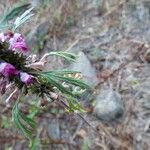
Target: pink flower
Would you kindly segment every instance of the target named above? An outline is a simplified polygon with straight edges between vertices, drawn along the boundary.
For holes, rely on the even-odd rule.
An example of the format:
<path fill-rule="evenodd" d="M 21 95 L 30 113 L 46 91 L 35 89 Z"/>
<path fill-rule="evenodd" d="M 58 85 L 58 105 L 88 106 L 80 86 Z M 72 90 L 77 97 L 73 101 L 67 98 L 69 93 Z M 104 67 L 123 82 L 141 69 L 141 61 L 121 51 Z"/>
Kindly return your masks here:
<path fill-rule="evenodd" d="M 15 51 L 18 51 L 22 53 L 24 53 L 28 52 L 28 50 L 27 46 L 25 42 L 25 40 L 21 34 L 17 33 L 16 33 L 12 36 L 14 37 L 11 37 L 9 41 L 10 46 L 10 50 L 11 49 Z"/>
<path fill-rule="evenodd" d="M 8 77 L 13 75 L 17 75 L 18 73 L 17 69 L 12 65 L 8 63 L 4 62 L 1 62 L 0 65 L 0 72 L 3 76 Z"/>
<path fill-rule="evenodd" d="M 13 45 L 12 46 L 13 51 L 14 50 L 18 49 L 21 50 L 22 53 L 26 53 L 28 50 L 25 43 L 23 42 L 17 42 Z"/>
<path fill-rule="evenodd" d="M 27 46 L 25 42 L 25 40 L 21 34 L 19 33 L 13 33 L 10 32 L 6 33 L 0 33 L 0 41 L 4 42 L 8 42 L 9 46 L 9 49 L 15 51 L 19 52 L 24 53 L 28 52 L 28 50 Z"/>
<path fill-rule="evenodd" d="M 29 85 L 33 83 L 33 77 L 27 73 L 23 72 L 20 72 L 20 80 L 27 85 Z"/>

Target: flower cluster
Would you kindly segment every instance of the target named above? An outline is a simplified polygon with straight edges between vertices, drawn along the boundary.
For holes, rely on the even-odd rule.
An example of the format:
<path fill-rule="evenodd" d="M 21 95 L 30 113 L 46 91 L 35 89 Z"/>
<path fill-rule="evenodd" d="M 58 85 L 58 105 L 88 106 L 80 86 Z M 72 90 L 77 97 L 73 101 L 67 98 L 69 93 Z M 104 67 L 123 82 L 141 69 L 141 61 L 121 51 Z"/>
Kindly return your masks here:
<path fill-rule="evenodd" d="M 10 32 L 6 33 L 0 33 L 0 40 L 3 44 L 4 42 L 8 43 L 8 49 L 11 51 L 13 51 L 17 53 L 23 54 L 23 55 L 28 52 L 29 49 L 28 49 L 26 45 L 25 40 L 22 35 L 18 33 L 13 33 Z M 33 77 L 27 73 L 20 70 L 19 70 L 9 62 L 1 61 L 0 64 L 0 75 L 1 75 L 6 78 L 14 76 L 18 76 L 19 77 L 21 82 L 27 85 L 30 85 L 33 81 Z"/>
<path fill-rule="evenodd" d="M 0 33 L 0 95 L 9 95 L 5 100 L 7 108 L 15 101 L 12 111 L 12 116 L 13 120 L 17 127 L 25 136 L 31 140 L 34 138 L 35 140 L 35 134 L 36 124 L 33 119 L 25 115 L 21 109 L 20 103 L 23 99 L 22 97 L 30 94 L 38 96 L 42 106 L 46 106 L 47 102 L 55 102 L 59 103 L 64 106 L 65 109 L 70 112 L 81 111 L 82 109 L 79 103 L 76 98 L 78 98 L 79 94 L 75 88 L 77 87 L 83 91 L 89 88 L 85 83 L 78 79 L 74 75 L 80 72 L 65 70 L 59 70 L 43 71 L 45 65 L 48 61 L 48 57 L 53 55 L 61 57 L 70 62 L 74 62 L 76 58 L 76 55 L 66 52 L 54 51 L 46 53 L 39 61 L 36 55 L 32 55 L 28 56 L 26 55 L 29 50 L 26 44 L 24 37 L 19 33 L 5 32 L 7 33 Z M 33 9 L 32 7 L 24 12 L 21 16 L 17 17 L 15 21 L 11 26 L 13 31 L 16 31 L 17 28 L 28 20 L 32 16 L 31 12 Z M 9 12 L 7 16 L 11 15 L 11 13 L 21 10 L 22 13 L 22 6 L 20 6 L 14 10 Z M 4 23 L 9 21 L 4 16 Z M 43 100 L 45 102 L 46 99 L 46 104 L 43 104 Z M 60 96 L 62 97 L 60 100 Z"/>
<path fill-rule="evenodd" d="M 10 32 L 6 33 L 0 33 L 0 41 L 3 42 L 8 42 L 9 46 L 9 49 L 17 52 L 22 53 L 24 54 L 28 52 L 28 50 L 27 46 L 25 42 L 25 40 L 21 34 L 19 33 L 15 33 Z"/>

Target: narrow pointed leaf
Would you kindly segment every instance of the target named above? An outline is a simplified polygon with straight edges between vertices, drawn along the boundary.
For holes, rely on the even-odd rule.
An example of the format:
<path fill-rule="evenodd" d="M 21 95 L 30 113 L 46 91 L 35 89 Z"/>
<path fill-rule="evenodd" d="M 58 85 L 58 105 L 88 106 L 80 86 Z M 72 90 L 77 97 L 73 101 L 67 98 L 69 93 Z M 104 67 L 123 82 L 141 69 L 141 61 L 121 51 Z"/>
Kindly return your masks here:
<path fill-rule="evenodd" d="M 29 9 L 30 5 L 29 2 L 28 4 L 18 5 L 20 6 L 15 6 L 9 10 L 7 10 L 6 14 L 4 14 L 2 21 L 5 22 L 11 20 L 15 18 L 19 15 L 23 13 L 25 10 Z"/>

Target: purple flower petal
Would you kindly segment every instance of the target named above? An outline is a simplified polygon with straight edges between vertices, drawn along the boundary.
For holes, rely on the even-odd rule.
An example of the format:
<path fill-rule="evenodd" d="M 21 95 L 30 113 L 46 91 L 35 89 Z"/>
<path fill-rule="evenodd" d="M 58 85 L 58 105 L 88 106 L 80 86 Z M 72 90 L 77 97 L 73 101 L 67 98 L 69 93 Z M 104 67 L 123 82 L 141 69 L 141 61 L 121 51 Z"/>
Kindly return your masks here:
<path fill-rule="evenodd" d="M 24 53 L 28 52 L 28 50 L 27 46 L 25 42 L 25 40 L 21 34 L 17 33 L 15 33 L 12 38 L 10 38 L 9 42 L 10 46 L 10 50 L 11 49 L 15 51 L 18 51 L 22 53 Z"/>
<path fill-rule="evenodd" d="M 29 85 L 33 83 L 33 77 L 27 73 L 23 72 L 20 72 L 20 80 L 27 85 Z"/>
<path fill-rule="evenodd" d="M 17 69 L 12 65 L 8 63 L 4 62 L 0 63 L 0 72 L 3 76 L 8 77 L 13 75 L 17 75 L 18 73 Z"/>
<path fill-rule="evenodd" d="M 13 33 L 15 34 L 11 33 L 7 32 L 9 33 L 0 33 L 0 41 L 5 42 L 5 41 L 9 43 L 9 49 L 15 51 L 19 52 L 24 53 L 28 52 L 28 50 L 27 46 L 25 42 L 25 40 L 21 34 L 19 33 Z"/>
<path fill-rule="evenodd" d="M 15 42 L 17 43 L 13 44 L 11 48 L 13 49 L 11 50 L 21 50 L 23 52 L 21 53 L 26 53 L 28 50 L 28 48 L 27 48 L 25 43 L 23 42 Z"/>

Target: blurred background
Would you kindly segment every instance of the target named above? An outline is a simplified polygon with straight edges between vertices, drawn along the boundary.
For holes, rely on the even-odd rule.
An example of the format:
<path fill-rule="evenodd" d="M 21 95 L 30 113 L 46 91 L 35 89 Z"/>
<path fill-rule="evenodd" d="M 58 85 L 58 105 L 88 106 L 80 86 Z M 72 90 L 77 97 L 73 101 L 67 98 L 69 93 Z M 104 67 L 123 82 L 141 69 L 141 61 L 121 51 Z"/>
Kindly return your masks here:
<path fill-rule="evenodd" d="M 45 100 L 39 101 L 37 97 L 27 97 L 22 111 L 37 121 L 37 132 L 34 145 L 34 149 L 39 150 L 150 150 L 150 79 L 149 75 L 150 69 L 150 49 L 149 45 L 150 41 L 150 0 L 0 0 L 0 17 L 11 8 L 18 5 L 34 7 L 34 16 L 17 31 L 21 33 L 25 36 L 31 54 L 36 54 L 40 59 L 44 53 L 52 51 L 64 51 L 78 54 L 77 61 L 71 65 L 56 57 L 50 57 L 49 61 L 44 70 L 49 70 L 57 68 L 68 68 L 72 70 L 80 71 L 83 75 L 83 80 L 93 88 L 93 92 L 84 92 L 79 100 L 86 112 L 83 117 L 92 125 L 90 126 L 83 120 L 74 114 L 69 114 L 61 107 L 53 103 L 45 104 Z M 29 142 L 18 131 L 15 127 L 11 119 L 11 108 L 5 108 L 5 97 L 0 98 L 0 150 L 29 150 Z M 44 103 L 42 109 L 36 106 L 40 103 Z"/>

